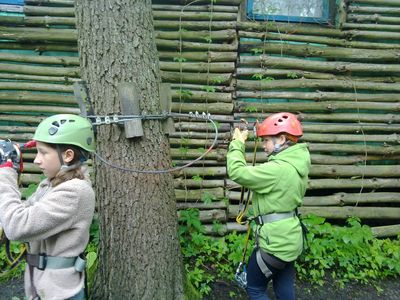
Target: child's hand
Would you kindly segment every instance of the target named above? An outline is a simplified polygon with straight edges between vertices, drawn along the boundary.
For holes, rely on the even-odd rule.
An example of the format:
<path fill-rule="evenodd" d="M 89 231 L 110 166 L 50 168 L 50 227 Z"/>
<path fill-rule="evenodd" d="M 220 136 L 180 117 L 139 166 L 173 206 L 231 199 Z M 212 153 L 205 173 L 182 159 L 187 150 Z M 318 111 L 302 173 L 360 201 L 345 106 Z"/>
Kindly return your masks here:
<path fill-rule="evenodd" d="M 244 144 L 247 139 L 248 135 L 248 131 L 247 129 L 242 131 L 238 128 L 235 128 L 233 135 L 232 140 L 238 140 L 242 142 Z"/>

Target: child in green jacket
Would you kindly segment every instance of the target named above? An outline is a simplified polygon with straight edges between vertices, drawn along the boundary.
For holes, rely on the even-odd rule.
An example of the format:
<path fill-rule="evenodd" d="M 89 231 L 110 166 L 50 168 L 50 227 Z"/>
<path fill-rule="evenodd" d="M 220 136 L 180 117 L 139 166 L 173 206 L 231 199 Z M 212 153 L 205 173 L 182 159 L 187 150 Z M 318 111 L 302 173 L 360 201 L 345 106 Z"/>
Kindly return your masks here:
<path fill-rule="evenodd" d="M 245 159 L 245 142 L 247 138 L 247 130 L 241 131 L 236 127 L 227 156 L 227 165 L 229 178 L 252 191 L 252 204 L 256 225 L 256 246 L 249 260 L 247 271 L 247 292 L 250 299 L 268 299 L 266 290 L 268 282 L 272 279 L 274 291 L 277 298 L 286 300 L 295 299 L 294 290 L 294 279 L 295 275 L 294 262 L 301 253 L 303 248 L 303 235 L 301 225 L 296 213 L 297 207 L 301 206 L 306 191 L 310 164 L 310 155 L 305 143 L 296 143 L 303 133 L 301 125 L 296 116 L 290 113 L 283 112 L 271 115 L 263 121 L 257 129 L 257 137 L 263 138 L 263 147 L 268 157 L 267 162 L 257 166 L 247 166 Z"/>

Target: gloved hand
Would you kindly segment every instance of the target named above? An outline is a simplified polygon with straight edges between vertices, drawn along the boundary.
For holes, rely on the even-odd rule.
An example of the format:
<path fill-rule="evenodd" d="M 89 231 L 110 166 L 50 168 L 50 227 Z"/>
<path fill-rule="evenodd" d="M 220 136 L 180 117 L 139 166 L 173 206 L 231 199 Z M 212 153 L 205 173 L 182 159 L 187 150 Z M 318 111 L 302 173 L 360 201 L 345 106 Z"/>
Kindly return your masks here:
<path fill-rule="evenodd" d="M 242 131 L 238 128 L 235 128 L 233 135 L 232 140 L 238 140 L 242 142 L 244 144 L 247 139 L 248 135 L 248 131 L 247 129 Z"/>
<path fill-rule="evenodd" d="M 8 161 L 0 165 L 0 168 L 5 168 L 10 167 L 8 168 L 13 168 L 13 163 L 10 161 Z"/>
<path fill-rule="evenodd" d="M 9 140 L 5 141 L 6 140 L 0 140 L 0 166 L 3 167 L 9 167 L 13 168 L 18 172 L 22 172 L 23 167 L 21 153 L 18 145 L 15 144 Z"/>

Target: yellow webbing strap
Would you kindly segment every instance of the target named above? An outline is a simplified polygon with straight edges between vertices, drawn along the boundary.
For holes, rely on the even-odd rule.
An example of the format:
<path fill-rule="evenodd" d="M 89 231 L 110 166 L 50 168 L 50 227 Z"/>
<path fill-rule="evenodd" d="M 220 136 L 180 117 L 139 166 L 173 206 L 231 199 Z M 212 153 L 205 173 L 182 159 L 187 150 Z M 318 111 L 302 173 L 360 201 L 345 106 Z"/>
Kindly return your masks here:
<path fill-rule="evenodd" d="M 244 204 L 244 208 L 240 210 L 236 218 L 236 222 L 241 225 L 244 225 L 248 222 L 242 220 L 246 214 L 249 206 L 250 200 L 250 195 L 251 193 L 249 189 L 247 192 L 247 197 L 245 201 L 244 200 L 245 189 L 243 186 L 241 189 L 241 195 L 239 205 L 239 207 L 242 207 Z M 253 155 L 252 166 L 254 166 L 256 162 L 256 157 L 258 144 L 258 140 L 256 137 L 255 142 L 255 143 Z"/>

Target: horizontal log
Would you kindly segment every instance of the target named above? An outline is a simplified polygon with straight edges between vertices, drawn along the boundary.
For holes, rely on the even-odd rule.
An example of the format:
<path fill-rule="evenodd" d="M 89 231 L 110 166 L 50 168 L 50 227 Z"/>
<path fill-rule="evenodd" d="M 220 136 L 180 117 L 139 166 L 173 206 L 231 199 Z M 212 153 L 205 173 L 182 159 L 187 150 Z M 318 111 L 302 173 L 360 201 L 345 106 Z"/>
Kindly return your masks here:
<path fill-rule="evenodd" d="M 74 29 L 45 28 L 21 27 L 5 27 L 1 26 L 0 29 L 0 38 L 5 40 L 9 40 L 21 42 L 28 41 L 41 41 L 64 42 L 70 42 L 76 43 L 77 39 L 77 31 Z"/>
<path fill-rule="evenodd" d="M 0 23 L 4 25 L 5 24 L 15 25 L 32 26 L 39 26 L 48 27 L 54 25 L 60 25 L 74 27 L 76 23 L 76 19 L 73 17 L 61 17 L 39 16 L 0 16 Z"/>
<path fill-rule="evenodd" d="M 311 214 L 317 215 L 329 219 L 346 219 L 350 217 L 356 217 L 360 218 L 364 220 L 368 219 L 373 220 L 398 220 L 398 216 L 400 215 L 400 208 L 394 207 L 352 207 L 348 206 L 340 207 L 314 207 L 304 206 L 299 209 L 300 213 L 305 216 Z"/>
<path fill-rule="evenodd" d="M 73 90 L 72 85 L 54 84 L 39 83 L 19 82 L 0 82 L 0 90 L 26 90 L 35 91 L 62 92 L 66 93 L 73 92 Z"/>
<path fill-rule="evenodd" d="M 45 43 L 47 44 L 41 43 L 24 43 L 12 42 L 9 42 L 5 43 L 0 43 L 0 49 L 11 50 L 31 50 L 40 53 L 47 51 L 51 51 L 70 52 L 74 54 L 78 53 L 78 49 L 76 43 Z"/>
<path fill-rule="evenodd" d="M 237 77 L 241 77 L 241 79 L 252 79 L 257 76 L 261 78 L 271 77 L 275 79 L 301 78 L 310 79 L 338 80 L 349 80 L 349 76 L 345 75 L 339 75 L 326 73 L 305 71 L 301 70 L 289 69 L 272 69 L 263 67 L 265 68 L 238 68 L 236 73 Z M 366 74 L 354 74 L 351 78 L 352 81 L 377 82 L 389 83 L 393 83 L 400 82 L 400 76 L 373 76 L 375 77 L 367 76 L 363 76 Z"/>
<path fill-rule="evenodd" d="M 43 178 L 43 174 L 34 174 L 22 173 L 20 177 L 20 180 L 21 184 L 26 186 L 30 184 L 38 184 Z"/>
<path fill-rule="evenodd" d="M 346 37 L 346 34 L 340 30 L 330 27 L 317 26 L 313 25 L 305 24 L 295 24 L 280 22 L 255 22 L 246 21 L 242 22 L 237 22 L 237 28 L 244 31 L 267 32 L 276 32 L 284 34 L 300 34 L 320 36 L 331 37 Z"/>
<path fill-rule="evenodd" d="M 304 100 L 325 101 L 330 100 L 339 101 L 382 102 L 398 102 L 398 93 L 381 93 L 377 94 L 373 93 L 350 93 L 315 91 L 317 92 L 303 92 L 287 91 L 279 92 L 257 91 L 243 91 L 239 90 L 235 92 L 237 98 L 245 98 L 268 99 L 289 99 Z"/>
<path fill-rule="evenodd" d="M 303 141 L 312 142 L 328 143 L 347 142 L 378 142 L 386 146 L 390 144 L 400 144 L 400 136 L 395 133 L 388 135 L 378 134 L 374 135 L 368 134 L 363 134 L 361 133 L 356 135 L 354 134 L 338 134 L 316 133 L 305 133 L 302 138 Z"/>
<path fill-rule="evenodd" d="M 189 138 L 196 139 L 214 139 L 215 135 L 214 131 L 210 130 L 209 132 L 192 132 L 188 131 L 184 132 L 179 132 L 171 133 L 168 135 L 172 138 L 179 138 L 191 139 Z M 230 132 L 226 132 L 224 133 L 218 133 L 218 139 L 221 140 L 229 140 L 231 136 Z"/>
<path fill-rule="evenodd" d="M 172 99 L 175 100 L 183 101 L 204 102 L 208 103 L 209 102 L 219 102 L 232 103 L 233 99 L 232 98 L 232 93 L 205 92 L 203 91 L 194 91 L 182 89 L 183 90 L 171 90 Z"/>
<path fill-rule="evenodd" d="M 5 125 L 0 125 L 0 132 L 7 132 L 11 134 L 16 133 L 34 133 L 36 129 L 35 127 L 25 126 L 14 126 L 10 125 L 10 126 Z"/>
<path fill-rule="evenodd" d="M 321 144 L 315 143 L 308 143 L 308 148 L 313 152 L 330 153 L 341 152 L 348 153 L 353 153 L 366 154 L 364 153 L 372 154 L 376 154 L 390 157 L 391 156 L 400 154 L 400 146 L 373 146 L 367 145 L 345 144 L 337 144 L 325 143 Z"/>
<path fill-rule="evenodd" d="M 338 46 L 348 48 L 380 49 L 398 49 L 400 45 L 396 44 L 367 42 L 361 41 L 355 41 L 330 37 L 320 36 L 305 35 L 291 34 L 284 34 L 277 32 L 257 32 L 239 31 L 238 35 L 240 39 L 241 38 L 247 38 L 265 40 L 288 41 L 295 42 L 310 43 L 333 46 Z M 397 22 L 400 22 L 398 19 Z"/>
<path fill-rule="evenodd" d="M 188 42 L 184 41 L 176 40 L 157 39 L 155 40 L 157 47 L 157 49 L 160 50 L 166 49 L 180 51 L 199 51 L 203 50 L 208 51 L 217 51 L 222 52 L 237 51 L 238 44 L 235 40 L 230 43 L 209 43 L 205 41 L 201 43 L 199 42 Z"/>
<path fill-rule="evenodd" d="M 369 6 L 365 6 L 349 5 L 348 8 L 348 12 L 351 13 L 367 13 L 374 14 L 374 13 L 390 15 L 396 15 L 396 16 L 400 15 L 400 7 L 385 7 Z"/>
<path fill-rule="evenodd" d="M 231 114 L 233 110 L 233 104 L 231 103 L 177 103 L 173 102 L 172 104 L 171 102 L 171 110 L 175 112 L 181 112 L 185 113 L 197 111 L 202 112 L 207 112 L 212 114 L 216 113 L 221 114 Z"/>
<path fill-rule="evenodd" d="M 375 6 L 389 6 L 400 7 L 400 0 L 351 0 L 352 3 L 357 4 L 369 4 Z"/>
<path fill-rule="evenodd" d="M 157 4 L 153 4 L 152 7 L 153 10 L 159 10 L 180 11 L 196 11 L 221 12 L 238 12 L 238 7 L 236 6 L 216 5 L 210 5 L 210 2 L 206 5 L 197 5 L 197 2 L 196 5 L 175 5 Z"/>
<path fill-rule="evenodd" d="M 170 150 L 170 154 L 173 159 L 179 158 L 184 159 L 193 158 L 193 159 L 198 157 L 202 155 L 207 150 L 205 149 L 186 149 L 178 148 L 180 149 L 172 148 Z M 226 151 L 222 149 L 211 150 L 206 156 L 206 159 L 212 159 L 225 162 L 226 155 Z"/>
<path fill-rule="evenodd" d="M 199 189 L 195 190 L 191 189 L 191 190 L 184 189 L 186 190 L 181 190 L 175 189 L 175 196 L 177 201 L 186 201 L 191 200 L 195 201 L 200 200 L 200 201 L 205 197 L 207 197 L 207 199 L 214 200 L 220 199 L 224 197 L 224 191 L 223 187 L 219 187 L 217 188 Z"/>
<path fill-rule="evenodd" d="M 74 0 L 25 0 L 25 3 L 34 4 L 32 5 L 54 6 L 66 6 L 73 7 L 74 5 Z"/>
<path fill-rule="evenodd" d="M 79 58 L 72 56 L 49 56 L 44 54 L 42 55 L 23 54 L 19 54 L 7 52 L 0 52 L 0 61 L 18 62 L 23 63 L 45 64 L 56 65 L 60 65 L 65 67 L 70 66 L 75 66 L 79 67 Z"/>
<path fill-rule="evenodd" d="M 213 41 L 213 42 L 218 41 L 230 41 L 236 39 L 237 35 L 236 30 L 232 29 L 225 30 L 221 30 L 213 31 L 208 30 L 188 31 L 156 31 L 154 36 L 158 39 L 175 40 L 196 41 L 204 41 L 208 42 Z"/>
<path fill-rule="evenodd" d="M 387 178 L 392 177 L 400 177 L 400 169 L 398 165 L 354 165 L 350 166 L 344 165 L 312 165 L 310 171 L 309 175 L 313 177 L 336 177 L 350 177 L 354 178 L 357 177 L 361 178 L 368 177 L 383 177 Z"/>
<path fill-rule="evenodd" d="M 367 15 L 361 14 L 348 14 L 346 19 L 350 22 L 361 23 L 368 23 L 366 22 L 376 23 L 381 24 L 379 23 L 390 24 L 400 24 L 400 21 L 398 17 L 389 17 L 374 13 L 374 14 Z"/>
<path fill-rule="evenodd" d="M 163 9 L 164 10 L 157 10 L 153 9 L 152 11 L 154 20 L 164 20 L 179 21 L 183 20 L 194 21 L 236 21 L 237 17 L 237 13 L 223 12 L 217 12 L 213 11 L 209 12 L 197 11 L 188 11 L 184 10 L 178 11 L 171 11 Z"/>
<path fill-rule="evenodd" d="M 400 208 L 388 207 L 357 207 L 345 206 L 341 207 L 313 206 L 303 206 L 299 208 L 299 213 L 304 216 L 311 215 L 315 215 L 323 217 L 329 219 L 346 219 L 350 217 L 358 217 L 365 220 L 367 219 L 372 220 L 395 220 L 399 218 L 395 215 L 400 213 Z M 237 214 L 237 206 L 231 204 L 228 208 L 228 215 L 229 219 L 233 219 Z"/>
<path fill-rule="evenodd" d="M 358 155 L 350 155 L 346 153 L 346 155 L 334 155 L 320 154 L 311 152 L 311 163 L 317 165 L 327 165 L 325 164 L 334 165 L 344 165 L 363 164 L 367 161 L 372 161 L 376 162 L 379 161 L 383 164 L 388 164 L 389 161 L 395 161 L 391 164 L 396 164 L 398 159 L 400 158 L 400 155 L 369 155 L 365 153 Z M 256 154 L 256 163 L 262 163 L 266 161 L 266 156 L 264 152 L 261 152 L 261 148 Z M 254 158 L 253 149 L 250 153 L 246 153 L 245 156 L 246 160 L 249 164 L 253 162 Z M 222 152 L 227 150 L 223 149 L 219 149 Z"/>
<path fill-rule="evenodd" d="M 1 113 L 5 112 L 8 113 L 12 112 L 27 113 L 31 112 L 34 113 L 42 113 L 40 112 L 49 113 L 58 113 L 58 114 L 62 113 L 79 114 L 80 112 L 79 108 L 72 107 L 58 106 L 48 106 L 40 105 L 42 106 L 32 105 L 8 105 L 0 104 L 0 111 Z"/>
<path fill-rule="evenodd" d="M 169 59 L 170 61 L 175 60 L 184 59 L 188 61 L 195 61 L 216 62 L 232 62 L 236 61 L 237 53 L 235 52 L 215 52 L 210 51 L 198 52 L 171 52 L 159 50 L 158 53 L 160 60 L 164 59 Z"/>
<path fill-rule="evenodd" d="M 182 90 L 180 89 L 194 91 L 223 92 L 227 92 L 231 93 L 234 92 L 234 88 L 232 86 L 214 85 L 211 87 L 207 85 L 203 85 L 178 83 L 171 83 L 170 86 L 172 90 Z"/>
<path fill-rule="evenodd" d="M 174 187 L 177 188 L 211 188 L 222 187 L 226 184 L 224 179 L 203 179 L 199 180 L 191 179 L 186 179 L 178 177 L 174 179 Z"/>
<path fill-rule="evenodd" d="M 25 5 L 24 8 L 24 14 L 28 16 L 56 16 L 69 17 L 73 17 L 75 16 L 74 9 L 73 7 L 59 7 L 39 6 L 35 6 Z"/>
<path fill-rule="evenodd" d="M 28 75 L 9 73 L 0 73 L 0 77 L 1 79 L 5 79 L 13 81 L 21 81 L 19 80 L 34 82 L 48 82 L 46 83 L 53 82 L 59 83 L 72 84 L 76 81 L 80 81 L 80 78 L 63 77 L 59 76 L 60 77 L 46 76 Z"/>
<path fill-rule="evenodd" d="M 242 0 L 218 0 L 217 4 L 220 5 L 225 5 L 229 6 L 238 7 L 240 4 Z M 175 4 L 188 5 L 188 1 L 186 0 L 169 0 L 168 3 L 169 4 Z M 195 5 L 211 5 L 209 0 L 197 0 L 195 3 Z M 165 4 L 165 1 L 163 0 L 153 0 L 152 3 L 155 4 Z"/>
<path fill-rule="evenodd" d="M 310 60 L 298 59 L 265 55 L 259 55 L 255 56 L 240 56 L 239 61 L 239 67 L 246 66 L 256 66 L 280 68 L 290 68 L 313 71 L 320 71 L 345 74 L 352 74 L 355 72 L 363 72 L 383 74 L 397 73 L 400 72 L 400 66 L 397 64 L 367 64 L 363 63 L 341 62 L 314 61 Z"/>
<path fill-rule="evenodd" d="M 254 52 L 254 49 L 269 54 L 290 55 L 305 57 L 314 57 L 332 59 L 339 59 L 343 61 L 381 62 L 398 62 L 399 60 L 396 50 L 384 49 L 374 50 L 376 49 L 355 49 L 340 47 L 335 47 L 325 46 L 325 47 L 309 45 L 302 45 L 290 43 L 260 42 L 242 41 L 239 47 L 239 51 L 242 53 L 249 53 Z M 393 33 L 393 35 L 398 35 L 398 37 L 394 36 L 391 38 L 400 38 L 400 33 Z"/>
<path fill-rule="evenodd" d="M 180 132 L 181 131 L 190 131 L 209 132 L 214 130 L 214 126 L 210 123 L 200 122 L 189 122 L 179 121 L 181 122 L 177 122 L 174 124 L 176 131 Z M 231 131 L 231 125 L 226 123 L 218 123 L 218 132 L 224 132 Z"/>
<path fill-rule="evenodd" d="M 295 88 L 309 88 L 320 89 L 324 88 L 349 89 L 354 91 L 363 90 L 379 91 L 388 92 L 400 92 L 400 84 L 394 83 L 382 83 L 339 80 L 295 79 L 287 80 L 274 80 L 270 81 L 256 80 L 237 80 L 237 88 L 241 89 L 256 90 L 288 89 Z"/>
<path fill-rule="evenodd" d="M 177 202 L 177 209 L 197 209 L 201 210 L 208 209 L 226 209 L 228 205 L 227 205 L 226 201 L 214 201 L 210 203 L 196 202 Z"/>
<path fill-rule="evenodd" d="M 33 135 L 32 133 L 1 133 L 0 131 L 0 139 L 4 140 L 8 140 L 9 139 L 16 142 L 28 141 L 28 140 L 32 139 Z M 25 159 L 25 156 L 24 157 Z"/>
<path fill-rule="evenodd" d="M 354 113 L 341 113 L 321 114 L 315 113 L 311 114 L 305 113 L 301 113 L 300 116 L 301 120 L 313 122 L 317 121 L 332 122 L 350 122 L 357 123 L 361 122 L 370 123 L 374 123 L 374 122 L 391 124 L 400 122 L 400 117 L 396 114 L 376 114 Z M 253 118 L 261 120 L 265 119 L 265 113 L 235 113 L 234 115 L 235 119 L 247 118 Z"/>
<path fill-rule="evenodd" d="M 356 205 L 375 204 L 396 203 L 400 203 L 400 193 L 380 192 L 372 192 L 370 193 L 337 193 L 332 195 L 318 196 L 308 196 L 304 197 L 303 204 L 305 206 L 335 206 Z"/>
<path fill-rule="evenodd" d="M 387 237 L 395 237 L 399 235 L 400 233 L 400 224 L 396 225 L 391 225 L 372 227 L 371 229 L 374 237 L 382 238 Z"/>
<path fill-rule="evenodd" d="M 22 74 L 52 76 L 79 77 L 80 72 L 79 67 L 54 67 L 34 66 L 23 64 L 16 64 L 0 63 L 0 72 L 5 72 Z"/>
<path fill-rule="evenodd" d="M 360 24 L 348 23 L 344 23 L 343 25 L 343 29 L 348 29 L 365 30 L 369 30 L 380 31 L 391 32 L 391 31 L 395 32 L 399 32 L 400 30 L 400 25 L 396 25 L 378 24 Z"/>
<path fill-rule="evenodd" d="M 20 123 L 27 124 L 31 125 L 36 126 L 44 119 L 48 116 L 30 116 L 26 115 L 6 114 L 0 114 L 0 121 L 3 121 L 10 122 L 10 124 L 14 124 L 14 122 L 20 125 Z"/>
<path fill-rule="evenodd" d="M 0 100 L 18 102 L 34 102 L 49 103 L 72 104 L 76 104 L 76 100 L 72 94 L 63 95 L 54 93 L 42 93 L 36 92 L 20 91 L 16 91 L 8 92 L 2 91 L 0 94 Z"/>
<path fill-rule="evenodd" d="M 200 73 L 178 72 L 173 72 L 161 71 L 161 77 L 163 81 L 170 82 L 178 83 L 182 82 L 187 83 L 194 83 L 211 85 L 216 84 L 218 85 L 223 84 L 229 85 L 232 78 L 232 73 Z"/>
<path fill-rule="evenodd" d="M 387 156 L 375 155 L 345 155 L 341 156 L 333 155 L 327 155 L 311 153 L 311 164 L 329 164 L 348 165 L 359 164 L 367 162 L 375 161 L 379 161 L 383 164 L 388 162 L 390 160 L 395 160 L 394 164 L 397 164 L 397 162 L 400 158 L 400 155 Z"/>
<path fill-rule="evenodd" d="M 328 178 L 324 179 L 309 179 L 307 190 L 322 190 L 329 189 L 327 190 L 337 189 L 341 190 L 346 189 L 371 189 L 378 190 L 376 189 L 394 188 L 398 188 L 400 183 L 400 179 L 394 178 L 370 178 L 356 179 L 352 178 L 346 179 L 338 179 Z"/>
<path fill-rule="evenodd" d="M 173 71 L 194 72 L 192 71 L 199 72 L 224 73 L 230 72 L 234 72 L 235 66 L 233 62 L 217 62 L 213 63 L 199 62 L 170 62 L 160 61 L 160 69 L 166 71 Z"/>
<path fill-rule="evenodd" d="M 196 175 L 200 176 L 209 177 L 225 176 L 226 174 L 226 168 L 225 166 L 223 167 L 208 167 L 204 168 L 200 167 L 189 167 L 179 171 L 177 174 L 177 176 L 191 177 Z"/>
<path fill-rule="evenodd" d="M 172 162 L 174 166 L 182 166 L 190 164 L 191 166 L 196 167 L 210 167 L 219 166 L 223 166 L 227 163 L 224 161 L 218 161 L 214 159 L 209 159 L 205 158 L 197 161 L 193 161 L 193 159 L 183 159 L 179 158 L 177 159 L 173 159 Z"/>
<path fill-rule="evenodd" d="M 396 124 L 377 124 L 379 123 L 373 124 L 362 123 L 354 124 L 350 123 L 332 124 L 327 123 L 317 124 L 309 124 L 305 123 L 302 124 L 304 132 L 316 132 L 320 133 L 325 132 L 350 132 L 354 133 L 371 132 L 400 132 L 400 125 Z"/>
<path fill-rule="evenodd" d="M 330 101 L 320 102 L 305 102 L 301 101 L 291 102 L 269 103 L 251 102 L 237 101 L 235 104 L 235 112 L 245 112 L 251 110 L 274 112 L 287 111 L 296 111 L 319 112 L 332 113 L 332 112 L 344 110 L 357 110 L 390 111 L 395 112 L 400 111 L 400 103 L 387 103 L 365 102 Z"/>
<path fill-rule="evenodd" d="M 154 20 L 153 22 L 155 29 L 179 29 L 183 28 L 186 30 L 214 30 L 235 29 L 236 27 L 236 21 L 190 21 L 174 22 L 163 20 Z"/>
<path fill-rule="evenodd" d="M 199 217 L 198 215 L 199 220 L 203 223 L 211 223 L 215 221 L 221 222 L 225 222 L 227 218 L 226 215 L 226 211 L 221 209 L 212 209 L 208 210 L 199 210 Z M 178 217 L 182 216 L 181 215 L 181 213 L 178 209 L 177 214 Z"/>

